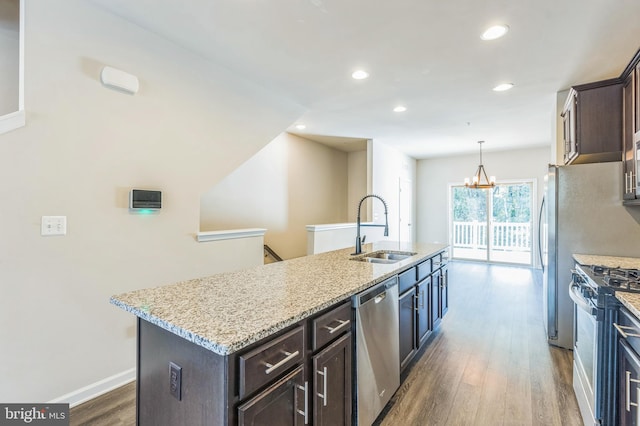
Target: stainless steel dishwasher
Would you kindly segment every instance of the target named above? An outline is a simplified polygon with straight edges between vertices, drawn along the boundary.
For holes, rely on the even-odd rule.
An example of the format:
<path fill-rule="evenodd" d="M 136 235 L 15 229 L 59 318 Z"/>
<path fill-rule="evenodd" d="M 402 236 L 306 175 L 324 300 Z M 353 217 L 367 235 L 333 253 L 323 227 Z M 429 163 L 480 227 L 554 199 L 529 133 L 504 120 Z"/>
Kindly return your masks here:
<path fill-rule="evenodd" d="M 356 363 L 355 415 L 358 426 L 370 426 L 380 413 L 398 388 L 400 383 L 398 293 L 397 277 L 393 277 L 353 297 L 352 304 L 355 310 L 355 317 L 356 337 L 355 341 Z"/>

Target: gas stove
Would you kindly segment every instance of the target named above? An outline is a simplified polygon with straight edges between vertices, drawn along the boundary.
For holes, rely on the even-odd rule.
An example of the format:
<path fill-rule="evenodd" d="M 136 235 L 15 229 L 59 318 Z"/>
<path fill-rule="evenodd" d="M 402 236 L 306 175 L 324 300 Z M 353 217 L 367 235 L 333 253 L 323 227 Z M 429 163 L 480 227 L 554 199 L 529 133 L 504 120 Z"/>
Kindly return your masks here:
<path fill-rule="evenodd" d="M 589 266 L 577 265 L 576 272 L 585 279 L 587 284 L 597 293 L 603 292 L 610 293 L 614 293 L 617 291 L 623 291 L 636 293 L 640 293 L 640 270 L 636 269 L 627 269 L 614 267 L 610 267 L 598 265 Z"/>

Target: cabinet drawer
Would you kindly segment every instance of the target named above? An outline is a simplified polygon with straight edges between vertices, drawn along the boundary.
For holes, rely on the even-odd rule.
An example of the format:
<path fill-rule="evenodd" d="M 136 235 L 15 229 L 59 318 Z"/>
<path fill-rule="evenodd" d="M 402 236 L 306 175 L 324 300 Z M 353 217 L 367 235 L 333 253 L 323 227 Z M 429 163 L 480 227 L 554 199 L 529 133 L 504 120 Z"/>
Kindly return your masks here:
<path fill-rule="evenodd" d="M 437 269 L 447 265 L 448 258 L 446 254 L 443 252 L 444 253 L 439 253 L 432 258 L 432 266 L 434 271 Z"/>
<path fill-rule="evenodd" d="M 403 272 L 398 275 L 399 288 L 398 286 L 399 295 L 403 293 L 417 283 L 417 272 L 416 267 L 413 267 Z"/>
<path fill-rule="evenodd" d="M 300 326 L 252 350 L 239 356 L 239 395 L 240 399 L 252 393 L 264 385 L 275 380 L 291 367 L 302 362 L 304 355 L 304 327 Z"/>
<path fill-rule="evenodd" d="M 332 341 L 346 332 L 351 330 L 351 303 L 348 301 L 336 308 L 320 316 L 312 321 L 312 350 L 315 351 Z"/>
<path fill-rule="evenodd" d="M 432 270 L 432 260 L 431 258 L 417 265 L 417 281 L 421 281 L 431 274 Z"/>
<path fill-rule="evenodd" d="M 623 307 L 619 312 L 619 317 L 616 325 L 618 330 L 617 333 L 618 337 L 627 341 L 628 345 L 632 347 L 637 353 L 640 353 L 640 321 L 635 316 L 625 309 Z"/>

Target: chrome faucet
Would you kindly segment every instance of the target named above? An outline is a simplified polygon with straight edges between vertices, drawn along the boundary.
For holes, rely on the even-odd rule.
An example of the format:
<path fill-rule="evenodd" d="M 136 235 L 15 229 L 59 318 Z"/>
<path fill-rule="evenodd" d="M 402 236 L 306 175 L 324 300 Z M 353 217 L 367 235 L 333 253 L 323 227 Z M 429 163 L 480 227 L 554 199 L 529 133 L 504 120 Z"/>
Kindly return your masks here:
<path fill-rule="evenodd" d="M 360 201 L 358 206 L 357 215 L 357 233 L 355 251 L 352 255 L 362 254 L 362 244 L 366 236 L 361 239 L 360 234 L 360 230 L 361 226 L 370 227 L 384 227 L 384 236 L 389 236 L 388 217 L 388 208 L 386 203 L 383 198 L 374 194 L 370 194 L 363 197 Z M 384 213 L 385 215 L 385 225 L 368 224 L 362 225 L 361 220 L 360 212 L 362 203 L 368 198 L 376 198 L 380 200 L 383 204 L 385 209 Z"/>

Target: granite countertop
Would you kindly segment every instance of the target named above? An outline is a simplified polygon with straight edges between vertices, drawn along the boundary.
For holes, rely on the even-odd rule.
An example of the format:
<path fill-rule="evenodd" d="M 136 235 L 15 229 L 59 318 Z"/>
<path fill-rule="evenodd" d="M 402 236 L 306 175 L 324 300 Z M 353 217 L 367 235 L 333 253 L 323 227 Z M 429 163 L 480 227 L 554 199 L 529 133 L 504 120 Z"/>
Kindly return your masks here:
<path fill-rule="evenodd" d="M 635 269 L 640 269 L 640 258 L 605 256 L 578 254 L 574 254 L 573 257 L 580 265 L 599 265 L 612 268 Z M 616 291 L 615 294 L 617 299 L 633 314 L 640 319 L 640 294 L 621 291 Z"/>
<path fill-rule="evenodd" d="M 598 265 L 613 268 L 636 269 L 640 269 L 640 258 L 623 257 L 580 254 L 573 254 L 573 258 L 581 265 Z"/>
<path fill-rule="evenodd" d="M 389 242 L 363 244 L 363 253 L 379 250 L 396 250 L 416 252 L 413 256 L 393 264 L 377 264 L 350 260 L 353 247 L 269 264 L 235 272 L 225 273 L 153 288 L 134 291 L 110 297 L 111 303 L 185 339 L 221 355 L 227 355 L 302 320 L 398 273 L 447 248 L 445 244 L 410 245 Z"/>
<path fill-rule="evenodd" d="M 616 291 L 616 298 L 634 315 L 640 320 L 640 294 L 620 291 Z"/>

